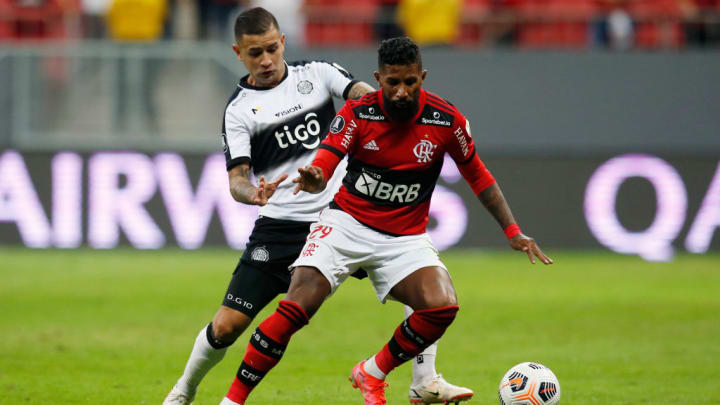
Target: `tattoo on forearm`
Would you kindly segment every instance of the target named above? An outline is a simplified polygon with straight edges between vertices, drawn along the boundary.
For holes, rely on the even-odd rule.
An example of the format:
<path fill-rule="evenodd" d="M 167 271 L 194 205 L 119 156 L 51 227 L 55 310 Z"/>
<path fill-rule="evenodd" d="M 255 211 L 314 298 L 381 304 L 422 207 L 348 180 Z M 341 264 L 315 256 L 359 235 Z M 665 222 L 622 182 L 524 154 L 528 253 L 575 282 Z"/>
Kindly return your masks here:
<path fill-rule="evenodd" d="M 372 92 L 376 90 L 371 86 L 366 83 L 361 81 L 354 84 L 348 93 L 348 99 L 357 99 L 361 97 L 366 94 L 367 94 Z"/>
<path fill-rule="evenodd" d="M 478 194 L 478 198 L 500 225 L 503 229 L 515 222 L 514 218 L 510 209 L 499 186 L 494 184 Z"/>
<path fill-rule="evenodd" d="M 230 183 L 231 185 L 231 195 L 236 201 L 251 205 L 255 194 L 257 187 L 251 184 L 249 177 L 250 173 L 250 167 L 243 165 L 233 175 Z"/>

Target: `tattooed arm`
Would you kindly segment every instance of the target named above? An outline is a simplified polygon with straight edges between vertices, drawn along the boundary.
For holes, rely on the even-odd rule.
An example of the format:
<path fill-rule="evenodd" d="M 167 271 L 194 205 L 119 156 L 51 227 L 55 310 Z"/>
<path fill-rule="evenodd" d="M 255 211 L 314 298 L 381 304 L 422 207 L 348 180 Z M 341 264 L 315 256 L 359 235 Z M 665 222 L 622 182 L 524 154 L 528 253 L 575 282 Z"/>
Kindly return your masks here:
<path fill-rule="evenodd" d="M 511 225 L 516 223 L 511 211 L 498 184 L 496 182 L 478 194 L 478 198 L 500 225 L 504 229 Z"/>
<path fill-rule="evenodd" d="M 478 194 L 478 198 L 504 230 L 509 226 L 517 224 L 500 188 L 496 182 L 482 191 Z M 535 256 L 545 264 L 551 264 L 554 262 L 542 252 L 534 239 L 519 232 L 509 240 L 510 245 L 513 249 L 526 252 L 531 262 L 535 264 Z"/>
<path fill-rule="evenodd" d="M 348 99 L 358 99 L 364 95 L 376 91 L 373 87 L 363 81 L 359 81 L 353 85 L 350 89 L 348 93 Z"/>
<path fill-rule="evenodd" d="M 237 201 L 246 204 L 263 206 L 268 203 L 269 198 L 273 195 L 279 184 L 287 178 L 289 174 L 284 174 L 279 177 L 273 182 L 266 182 L 265 178 L 261 177 L 258 183 L 258 186 L 254 186 L 250 181 L 250 164 L 244 163 L 231 169 L 228 173 L 229 177 L 230 191 L 233 198 Z"/>

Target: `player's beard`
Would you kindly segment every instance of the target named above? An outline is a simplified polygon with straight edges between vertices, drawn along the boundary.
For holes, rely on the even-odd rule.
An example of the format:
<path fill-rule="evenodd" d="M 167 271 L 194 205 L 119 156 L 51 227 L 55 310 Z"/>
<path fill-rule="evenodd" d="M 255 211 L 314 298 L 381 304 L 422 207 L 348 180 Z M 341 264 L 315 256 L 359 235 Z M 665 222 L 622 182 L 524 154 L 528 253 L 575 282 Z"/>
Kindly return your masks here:
<path fill-rule="evenodd" d="M 399 106 L 391 100 L 387 98 L 383 95 L 384 99 L 385 110 L 393 121 L 405 122 L 411 119 L 416 113 L 418 109 L 419 105 L 419 91 L 413 98 L 403 105 Z"/>

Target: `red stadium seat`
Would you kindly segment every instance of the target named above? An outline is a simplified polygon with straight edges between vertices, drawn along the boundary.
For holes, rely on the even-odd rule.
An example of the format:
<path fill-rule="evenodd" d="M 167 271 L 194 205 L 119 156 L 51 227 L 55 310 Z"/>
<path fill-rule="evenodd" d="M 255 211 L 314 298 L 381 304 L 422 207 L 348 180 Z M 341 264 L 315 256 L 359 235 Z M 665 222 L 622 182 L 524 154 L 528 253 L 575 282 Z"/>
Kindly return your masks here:
<path fill-rule="evenodd" d="M 308 8 L 306 28 L 306 40 L 309 45 L 322 46 L 365 46 L 373 41 L 373 26 L 378 7 L 376 1 L 346 0 L 329 1 L 325 0 L 305 1 Z"/>
<path fill-rule="evenodd" d="M 504 17 L 513 11 L 518 16 L 517 46 L 528 48 L 585 48 L 590 42 L 590 21 L 608 11 L 606 2 L 598 0 L 465 0 L 457 44 L 470 45 L 481 44 L 497 12 L 505 12 Z M 309 9 L 306 27 L 307 44 L 325 46 L 364 46 L 373 42 L 373 27 L 380 0 L 365 1 L 361 0 L 306 0 Z M 682 19 L 676 0 L 628 0 L 626 8 L 635 21 L 635 45 L 642 48 L 678 47 L 683 45 Z M 710 0 L 720 9 L 720 0 Z"/>
<path fill-rule="evenodd" d="M 463 5 L 459 34 L 456 43 L 470 45 L 475 45 L 482 41 L 483 24 L 483 20 L 491 14 L 493 2 L 492 0 L 466 0 Z"/>
<path fill-rule="evenodd" d="M 24 5 L 20 2 L 12 0 L 0 0 L 0 11 L 2 11 L 2 20 L 0 20 L 0 37 L 6 36 L 15 40 L 40 40 L 64 38 L 67 34 L 65 28 L 65 23 L 64 19 L 65 7 L 75 6 L 74 2 L 62 2 L 58 0 L 47 0 L 37 5 Z"/>
<path fill-rule="evenodd" d="M 13 35 L 12 23 L 9 17 L 10 15 L 10 6 L 7 2 L 7 0 L 0 0 L 0 40 L 6 40 L 12 37 Z"/>
<path fill-rule="evenodd" d="M 593 0 L 523 0 L 518 5 L 518 10 L 522 20 L 518 33 L 518 44 L 523 47 L 538 48 L 552 47 L 557 48 L 582 48 L 588 45 L 588 23 L 598 10 Z"/>
<path fill-rule="evenodd" d="M 642 48 L 657 48 L 678 47 L 684 44 L 682 29 L 680 21 L 682 17 L 677 2 L 672 0 L 637 0 L 629 2 L 628 11 L 636 21 L 635 34 L 635 45 Z"/>

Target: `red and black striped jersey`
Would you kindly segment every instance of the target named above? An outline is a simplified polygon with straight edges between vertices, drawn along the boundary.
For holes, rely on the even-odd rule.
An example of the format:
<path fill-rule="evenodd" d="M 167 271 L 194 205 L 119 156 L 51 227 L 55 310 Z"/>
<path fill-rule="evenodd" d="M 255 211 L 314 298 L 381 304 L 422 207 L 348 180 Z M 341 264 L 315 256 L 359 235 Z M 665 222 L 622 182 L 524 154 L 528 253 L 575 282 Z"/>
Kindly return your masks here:
<path fill-rule="evenodd" d="M 494 179 L 477 156 L 471 134 L 468 120 L 451 104 L 438 96 L 420 89 L 418 112 L 411 120 L 404 122 L 394 121 L 385 113 L 382 90 L 366 95 L 358 100 L 349 100 L 331 122 L 329 134 L 323 142 L 313 164 L 321 168 L 327 180 L 331 177 L 337 164 L 345 155 L 349 155 L 347 172 L 331 206 L 341 209 L 369 227 L 392 235 L 404 235 L 424 233 L 427 225 L 430 200 L 446 153 L 455 161 L 463 175 L 476 193 L 495 183 Z"/>

